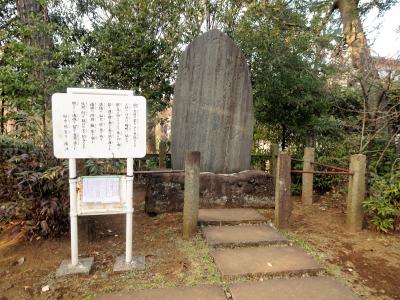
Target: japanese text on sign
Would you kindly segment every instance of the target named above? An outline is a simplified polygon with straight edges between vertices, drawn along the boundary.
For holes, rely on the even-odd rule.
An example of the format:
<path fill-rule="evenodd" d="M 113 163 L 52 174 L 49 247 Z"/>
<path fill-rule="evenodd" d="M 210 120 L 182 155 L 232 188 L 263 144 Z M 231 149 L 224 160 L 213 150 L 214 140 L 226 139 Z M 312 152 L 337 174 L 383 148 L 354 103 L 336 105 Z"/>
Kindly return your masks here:
<path fill-rule="evenodd" d="M 84 177 L 82 181 L 83 183 L 83 192 L 82 199 L 84 203 L 117 203 L 121 202 L 120 191 L 120 177 L 117 176 L 113 177 L 102 177 L 99 176 L 95 177 Z"/>
<path fill-rule="evenodd" d="M 106 95 L 82 94 L 54 94 L 52 100 L 54 153 L 57 158 L 112 158 L 143 157 L 146 153 L 146 105 L 144 97 L 132 96 Z"/>

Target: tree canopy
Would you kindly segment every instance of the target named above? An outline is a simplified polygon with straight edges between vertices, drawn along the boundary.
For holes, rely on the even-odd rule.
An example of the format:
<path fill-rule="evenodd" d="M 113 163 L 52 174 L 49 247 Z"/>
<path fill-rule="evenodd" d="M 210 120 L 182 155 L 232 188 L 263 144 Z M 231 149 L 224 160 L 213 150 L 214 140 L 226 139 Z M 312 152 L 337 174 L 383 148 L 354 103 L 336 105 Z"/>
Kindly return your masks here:
<path fill-rule="evenodd" d="M 292 145 L 314 145 L 329 135 L 333 138 L 342 138 L 347 134 L 354 136 L 353 148 L 363 151 L 376 151 L 373 140 L 386 141 L 393 147 L 398 139 L 397 70 L 383 74 L 376 66 L 362 24 L 362 15 L 377 7 L 382 14 L 396 2 L 392 0 L 359 2 L 351 0 L 323 1 L 298 0 L 294 1 L 239 1 L 235 0 L 177 1 L 155 1 L 133 0 L 106 1 L 2 0 L 0 19 L 1 47 L 0 54 L 1 132 L 18 134 L 22 137 L 30 137 L 33 124 L 45 140 L 49 126 L 50 95 L 69 86 L 129 89 L 148 98 L 150 119 L 170 105 L 179 57 L 186 44 L 200 33 L 216 27 L 230 35 L 243 51 L 250 66 L 257 126 L 264 129 L 258 132 L 268 133 L 263 139 L 282 143 L 282 149 Z"/>

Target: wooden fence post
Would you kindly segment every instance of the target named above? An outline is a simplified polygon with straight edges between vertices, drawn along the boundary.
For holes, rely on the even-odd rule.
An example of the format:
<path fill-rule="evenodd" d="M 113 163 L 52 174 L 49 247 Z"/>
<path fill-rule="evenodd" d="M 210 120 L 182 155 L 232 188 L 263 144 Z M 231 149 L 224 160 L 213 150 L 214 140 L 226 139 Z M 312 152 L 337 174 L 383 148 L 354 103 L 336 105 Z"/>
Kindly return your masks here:
<path fill-rule="evenodd" d="M 198 217 L 199 199 L 199 184 L 200 162 L 200 151 L 191 151 L 185 153 L 185 169 L 184 198 L 183 221 L 183 237 L 186 239 L 190 238 L 196 232 L 197 226 Z"/>
<path fill-rule="evenodd" d="M 277 172 L 275 182 L 275 226 L 280 229 L 289 227 L 289 220 L 291 213 L 292 206 L 291 203 L 291 157 L 286 153 L 282 153 L 278 156 L 277 165 Z"/>
<path fill-rule="evenodd" d="M 365 196 L 366 186 L 365 180 L 366 166 L 366 156 L 361 154 L 356 154 L 351 156 L 350 165 L 350 171 L 354 174 L 349 176 L 347 204 L 346 224 L 349 231 L 352 232 L 356 232 L 362 230 L 364 214 L 362 204 L 364 200 Z"/>
<path fill-rule="evenodd" d="M 277 173 L 277 163 L 279 152 L 279 145 L 277 144 L 271 144 L 270 149 L 271 158 L 270 159 L 270 173 L 274 179 L 275 180 Z"/>
<path fill-rule="evenodd" d="M 302 203 L 305 204 L 312 204 L 313 202 L 313 174 L 307 173 L 303 173 L 302 176 Z M 315 156 L 315 149 L 311 147 L 306 147 L 304 151 L 303 164 L 303 171 L 313 171 L 314 169 L 312 164 L 310 163 L 314 162 Z"/>

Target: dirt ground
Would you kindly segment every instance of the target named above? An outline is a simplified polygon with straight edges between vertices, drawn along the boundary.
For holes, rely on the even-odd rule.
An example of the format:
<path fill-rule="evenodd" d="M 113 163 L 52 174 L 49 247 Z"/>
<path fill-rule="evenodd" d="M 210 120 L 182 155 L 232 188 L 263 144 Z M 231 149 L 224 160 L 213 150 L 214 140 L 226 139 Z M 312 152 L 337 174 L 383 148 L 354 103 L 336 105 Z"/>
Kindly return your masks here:
<path fill-rule="evenodd" d="M 123 217 L 96 219 L 96 233 L 89 242 L 80 240 L 80 256 L 92 256 L 96 259 L 94 269 L 90 275 L 55 278 L 55 272 L 62 260 L 69 258 L 70 246 L 68 238 L 53 240 L 37 240 L 33 242 L 20 242 L 12 246 L 0 248 L 0 299 L 91 299 L 96 295 L 115 291 L 161 287 L 190 286 L 202 284 L 217 284 L 225 286 L 208 252 L 208 248 L 200 234 L 190 241 L 181 240 L 181 225 L 182 217 L 181 213 L 165 214 L 153 217 L 146 215 L 143 210 L 144 189 L 136 186 L 134 254 L 146 256 L 146 270 L 138 272 L 114 274 L 112 270 L 115 257 L 124 253 Z M 327 195 L 311 206 L 302 206 L 298 197 L 293 197 L 294 205 L 291 229 L 285 232 L 291 240 L 315 256 L 328 272 L 350 287 L 364 299 L 400 299 L 400 235 L 390 235 L 377 233 L 372 230 L 365 230 L 357 234 L 346 233 L 344 226 L 344 199 Z M 0 246 L 10 239 L 4 231 L 0 236 Z M 268 218 L 273 219 L 274 210 L 260 210 Z M 17 263 L 21 258 L 25 258 L 22 264 Z M 50 290 L 41 292 L 47 285 Z"/>
<path fill-rule="evenodd" d="M 324 265 L 328 272 L 334 276 L 340 281 L 353 289 L 363 299 L 400 299 L 400 234 L 384 234 L 376 232 L 372 227 L 355 234 L 346 232 L 345 226 L 345 197 L 333 194 L 329 194 L 321 197 L 315 196 L 317 202 L 310 206 L 302 206 L 300 197 L 293 197 L 294 205 L 291 228 L 286 233 L 293 241 L 304 248 L 316 257 L 320 263 Z"/>
<path fill-rule="evenodd" d="M 102 294 L 115 291 L 162 287 L 187 286 L 208 283 L 221 283 L 219 274 L 211 259 L 208 255 L 208 248 L 200 234 L 190 241 L 181 240 L 182 213 L 167 214 L 151 217 L 144 213 L 144 192 L 143 188 L 135 186 L 135 193 L 136 197 L 134 219 L 134 245 L 133 254 L 146 256 L 146 270 L 133 273 L 122 273 L 116 274 L 112 271 L 116 256 L 124 254 L 125 244 L 124 220 L 124 216 L 109 216 L 96 218 L 96 229 L 97 233 L 89 243 L 80 230 L 79 255 L 83 257 L 94 256 L 94 268 L 90 275 L 55 278 L 55 272 L 62 260 L 70 258 L 70 242 L 68 237 L 55 240 L 39 240 L 32 242 L 21 242 L 14 246 L 3 249 L 0 253 L 0 300 L 11 299 L 91 299 L 97 294 Z M 0 237 L 0 243 L 10 239 L 5 232 Z M 49 286 L 49 291 L 43 293 L 41 288 Z M 24 262 L 20 266 L 18 262 L 19 258 L 24 258 Z"/>

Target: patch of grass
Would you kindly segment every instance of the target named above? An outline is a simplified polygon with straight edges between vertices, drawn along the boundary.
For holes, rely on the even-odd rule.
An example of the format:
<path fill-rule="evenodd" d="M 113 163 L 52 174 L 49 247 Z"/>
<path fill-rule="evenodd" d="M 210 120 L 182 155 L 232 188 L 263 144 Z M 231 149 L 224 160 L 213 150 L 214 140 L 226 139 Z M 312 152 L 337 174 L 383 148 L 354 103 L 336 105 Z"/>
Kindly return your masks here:
<path fill-rule="evenodd" d="M 176 287 L 176 283 L 170 280 L 165 276 L 161 274 L 156 274 L 151 278 L 153 279 L 149 280 L 141 278 L 137 278 L 133 280 L 134 284 L 130 284 L 126 287 L 130 290 L 145 289 L 166 288 L 171 288 Z"/>
<path fill-rule="evenodd" d="M 222 285 L 222 280 L 221 275 L 213 261 L 212 257 L 210 256 L 209 249 L 205 241 L 199 233 L 196 236 L 189 240 L 178 239 L 176 242 L 178 250 L 180 250 L 187 258 L 190 263 L 187 269 L 178 276 L 183 280 L 185 285 L 189 286 L 193 286 L 201 284 L 217 284 Z"/>
<path fill-rule="evenodd" d="M 329 256 L 324 253 L 314 250 L 312 246 L 311 246 L 304 240 L 296 235 L 295 233 L 286 231 L 282 232 L 287 238 L 290 242 L 297 246 L 301 248 L 314 257 L 317 261 L 323 268 L 325 270 L 324 273 L 333 276 L 337 280 L 352 289 L 352 283 L 346 278 L 346 274 L 344 274 L 339 266 L 329 262 Z"/>
<path fill-rule="evenodd" d="M 281 231 L 281 232 L 292 244 L 301 248 L 311 255 L 316 259 L 318 263 L 325 267 L 325 259 L 324 254 L 321 253 L 313 249 L 307 242 L 296 235 L 295 233 L 287 231 Z"/>
<path fill-rule="evenodd" d="M 332 264 L 332 265 L 326 268 L 327 273 L 331 275 L 340 281 L 340 282 L 345 283 L 346 283 L 346 281 L 341 270 L 339 266 L 335 265 Z"/>
<path fill-rule="evenodd" d="M 337 265 L 329 263 L 326 267 L 326 272 L 330 275 L 334 277 L 337 281 L 351 289 L 361 298 L 359 299 L 364 299 L 366 296 L 371 294 L 371 292 L 367 287 L 362 285 L 355 288 L 352 283 L 353 281 L 351 278 L 352 275 L 348 275 L 342 271 L 340 267 Z"/>

